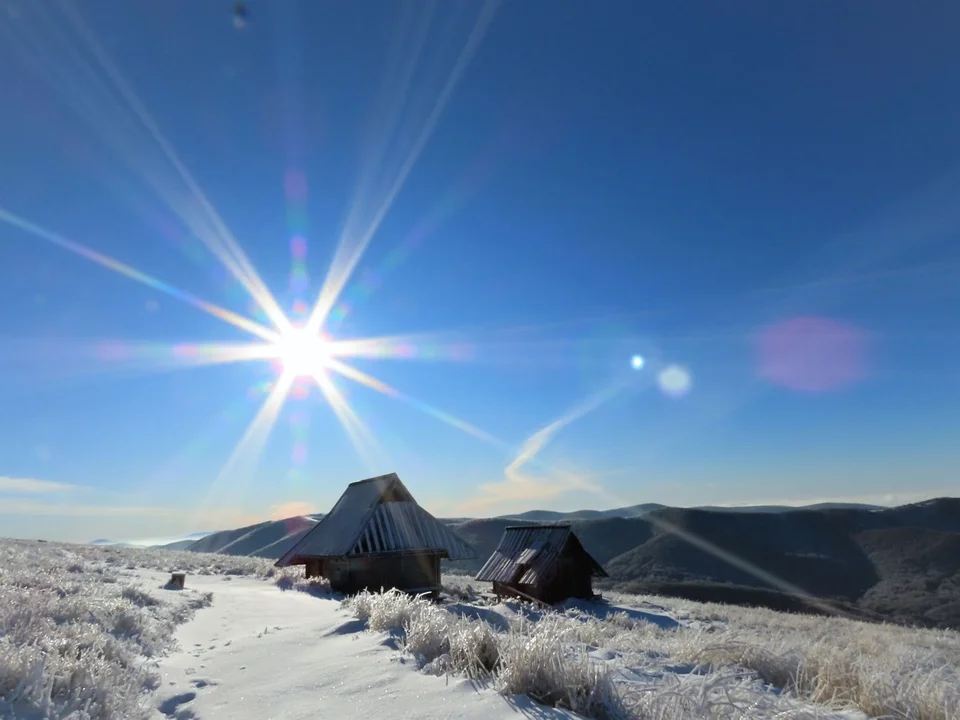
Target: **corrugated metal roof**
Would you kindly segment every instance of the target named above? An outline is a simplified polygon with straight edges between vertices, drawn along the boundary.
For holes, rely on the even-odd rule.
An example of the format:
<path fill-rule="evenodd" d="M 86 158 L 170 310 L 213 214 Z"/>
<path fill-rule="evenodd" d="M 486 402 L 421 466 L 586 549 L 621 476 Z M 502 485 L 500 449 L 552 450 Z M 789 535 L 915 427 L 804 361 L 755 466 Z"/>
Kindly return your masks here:
<path fill-rule="evenodd" d="M 540 538 L 533 541 L 530 546 L 522 551 L 518 559 L 519 564 L 530 564 L 541 550 L 545 549 L 546 545 L 545 539 Z"/>
<path fill-rule="evenodd" d="M 445 551 L 452 560 L 476 558 L 474 550 L 451 530 L 418 505 L 395 473 L 350 484 L 330 512 L 277 562 L 278 566 L 287 566 L 298 556 L 321 557 L 338 557 L 366 552 L 388 552 L 406 550 L 428 550 Z"/>
<path fill-rule="evenodd" d="M 593 575 L 606 576 L 605 571 L 584 549 L 568 525 L 507 526 L 499 545 L 476 576 L 477 581 L 500 582 L 512 584 L 537 584 L 544 579 L 552 564 L 568 543 L 575 543 L 577 552 L 582 553 Z"/>
<path fill-rule="evenodd" d="M 353 548 L 350 554 L 439 549 L 446 549 L 451 560 L 470 559 L 477 557 L 475 551 L 452 531 L 414 502 L 390 502 L 378 505 Z"/>

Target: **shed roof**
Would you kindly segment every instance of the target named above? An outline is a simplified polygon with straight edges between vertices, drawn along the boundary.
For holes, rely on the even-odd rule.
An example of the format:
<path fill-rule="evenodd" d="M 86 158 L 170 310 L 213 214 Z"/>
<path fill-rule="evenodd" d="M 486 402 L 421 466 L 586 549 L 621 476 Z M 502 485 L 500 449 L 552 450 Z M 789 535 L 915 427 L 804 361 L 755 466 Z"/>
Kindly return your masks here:
<path fill-rule="evenodd" d="M 336 557 L 373 553 L 413 551 L 430 551 L 443 552 L 451 560 L 471 559 L 477 557 L 475 550 L 453 531 L 419 506 L 395 473 L 385 475 L 351 483 L 328 514 L 276 562 L 281 567 L 294 564 L 297 558 L 312 557 Z"/>
<path fill-rule="evenodd" d="M 544 579 L 549 568 L 564 551 L 578 555 L 593 576 L 606 577 L 606 573 L 600 565 L 583 547 L 569 525 L 559 524 L 542 525 L 508 526 L 505 530 L 498 547 L 477 574 L 476 579 L 480 581 L 494 581 L 512 584 L 537 584 Z"/>

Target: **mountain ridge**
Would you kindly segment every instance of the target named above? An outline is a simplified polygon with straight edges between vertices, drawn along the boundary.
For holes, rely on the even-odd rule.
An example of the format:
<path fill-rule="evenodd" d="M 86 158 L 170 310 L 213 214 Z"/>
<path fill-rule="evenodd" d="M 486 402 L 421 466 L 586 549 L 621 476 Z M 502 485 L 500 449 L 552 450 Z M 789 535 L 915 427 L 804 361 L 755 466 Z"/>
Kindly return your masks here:
<path fill-rule="evenodd" d="M 474 574 L 497 546 L 506 526 L 563 520 L 570 523 L 586 549 L 605 567 L 610 577 L 597 582 L 597 588 L 639 593 L 666 594 L 697 600 L 768 606 L 779 610 L 821 612 L 826 605 L 845 615 L 922 626 L 960 628 L 960 498 L 941 498 L 889 508 L 848 504 L 822 504 L 804 507 L 677 508 L 651 503 L 608 511 L 577 511 L 571 514 L 536 511 L 494 518 L 442 520 L 477 549 L 477 560 L 443 564 L 447 570 Z M 322 515 L 268 521 L 205 536 L 188 546 L 187 550 L 277 558 L 311 529 Z M 736 565 L 709 551 L 711 547 L 738 560 Z M 698 540 L 693 545 L 685 539 L 691 535 Z M 820 599 L 811 604 L 806 595 Z"/>

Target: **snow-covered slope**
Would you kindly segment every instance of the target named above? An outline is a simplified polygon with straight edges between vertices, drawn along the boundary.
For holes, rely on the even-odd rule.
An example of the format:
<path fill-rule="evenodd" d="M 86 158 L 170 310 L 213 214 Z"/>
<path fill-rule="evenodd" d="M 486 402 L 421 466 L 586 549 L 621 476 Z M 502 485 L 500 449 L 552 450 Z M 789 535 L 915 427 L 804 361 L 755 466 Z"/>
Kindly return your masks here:
<path fill-rule="evenodd" d="M 206 536 L 189 545 L 185 549 L 194 552 L 205 552 L 232 555 L 264 557 L 274 559 L 278 558 L 307 532 L 314 527 L 322 515 L 293 516 L 282 520 L 268 521 L 236 529 L 217 532 Z"/>

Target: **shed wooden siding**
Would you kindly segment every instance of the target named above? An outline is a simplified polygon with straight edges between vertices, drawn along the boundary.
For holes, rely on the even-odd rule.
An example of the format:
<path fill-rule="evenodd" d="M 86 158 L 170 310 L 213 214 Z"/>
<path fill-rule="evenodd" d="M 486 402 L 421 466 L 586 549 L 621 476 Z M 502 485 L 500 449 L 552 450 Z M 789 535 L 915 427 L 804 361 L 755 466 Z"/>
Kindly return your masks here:
<path fill-rule="evenodd" d="M 373 592 L 393 588 L 405 591 L 439 590 L 441 583 L 440 554 L 431 552 L 410 552 L 357 555 L 307 560 L 306 565 L 307 577 L 326 577 L 335 591 L 346 593 L 354 593 L 365 589 Z"/>
<path fill-rule="evenodd" d="M 605 570 L 585 550 L 568 525 L 542 525 L 538 526 L 514 526 L 506 528 L 500 544 L 477 575 L 477 580 L 492 582 L 496 594 L 532 599 L 551 604 L 571 597 L 588 598 L 593 596 L 592 576 L 606 576 Z"/>

